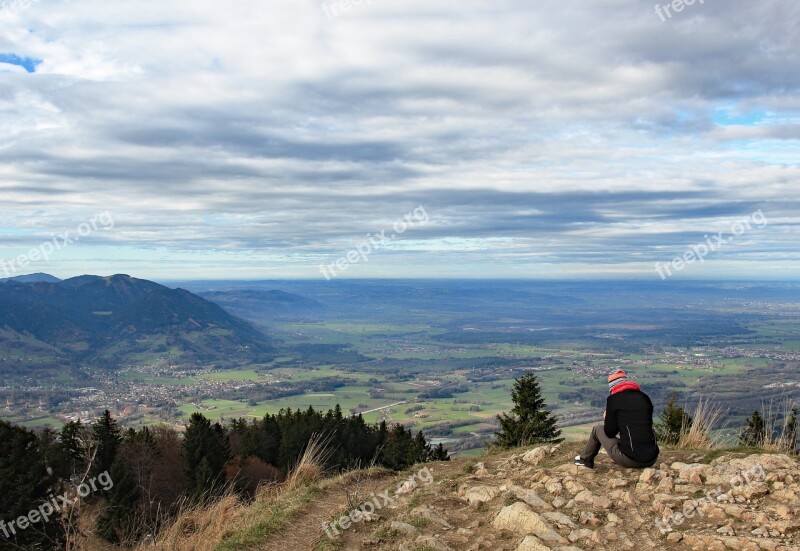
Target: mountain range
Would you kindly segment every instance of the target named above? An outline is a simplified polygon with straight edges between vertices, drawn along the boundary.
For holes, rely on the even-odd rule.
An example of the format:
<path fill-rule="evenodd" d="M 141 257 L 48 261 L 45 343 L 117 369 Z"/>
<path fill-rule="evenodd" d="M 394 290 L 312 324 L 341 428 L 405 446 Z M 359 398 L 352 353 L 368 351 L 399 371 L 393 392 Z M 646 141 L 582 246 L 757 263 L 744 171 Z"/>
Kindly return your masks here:
<path fill-rule="evenodd" d="M 328 313 L 328 308 L 320 301 L 297 294 L 271 289 L 227 289 L 216 291 L 197 291 L 198 295 L 220 305 L 233 314 L 255 322 L 293 321 L 319 318 L 323 313 Z"/>
<path fill-rule="evenodd" d="M 268 360 L 274 349 L 269 337 L 245 321 L 228 313 L 220 306 L 183 289 L 172 289 L 157 283 L 124 275 L 105 277 L 86 275 L 62 280 L 43 273 L 0 280 L 0 362 L 5 363 L 30 355 L 50 357 L 53 364 L 82 362 L 97 366 L 113 368 L 134 361 L 138 363 L 168 359 L 172 363 L 236 363 Z"/>

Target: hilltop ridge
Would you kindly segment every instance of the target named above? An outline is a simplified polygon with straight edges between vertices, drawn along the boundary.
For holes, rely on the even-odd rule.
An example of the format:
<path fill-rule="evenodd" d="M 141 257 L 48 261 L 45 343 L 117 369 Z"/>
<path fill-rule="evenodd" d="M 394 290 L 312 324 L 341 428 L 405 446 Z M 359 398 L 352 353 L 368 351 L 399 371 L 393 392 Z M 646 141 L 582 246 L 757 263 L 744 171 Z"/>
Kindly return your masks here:
<path fill-rule="evenodd" d="M 256 550 L 285 549 L 289 551 L 357 550 L 430 551 L 566 551 L 663 549 L 673 551 L 769 550 L 787 551 L 800 549 L 800 464 L 795 457 L 758 451 L 665 451 L 653 469 L 621 470 L 601 454 L 595 471 L 577 467 L 570 462 L 579 445 L 566 443 L 489 454 L 484 457 L 418 465 L 400 474 L 381 470 L 357 471 L 323 481 L 312 482 L 283 494 L 262 495 L 251 505 L 239 507 L 229 500 L 181 519 L 178 526 L 192 525 L 192 533 L 158 542 L 155 549 L 196 550 Z M 371 513 L 365 503 L 379 504 Z M 350 514 L 359 507 L 364 514 Z"/>

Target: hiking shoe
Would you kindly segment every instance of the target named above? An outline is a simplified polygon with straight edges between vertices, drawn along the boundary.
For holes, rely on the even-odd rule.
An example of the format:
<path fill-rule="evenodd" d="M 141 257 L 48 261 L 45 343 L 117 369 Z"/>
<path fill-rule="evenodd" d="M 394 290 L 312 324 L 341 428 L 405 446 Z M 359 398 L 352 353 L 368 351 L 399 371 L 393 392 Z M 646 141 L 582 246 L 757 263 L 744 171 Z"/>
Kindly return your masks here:
<path fill-rule="evenodd" d="M 574 464 L 577 466 L 593 469 L 595 467 L 594 466 L 593 462 L 584 461 L 580 456 L 576 456 L 574 460 Z"/>

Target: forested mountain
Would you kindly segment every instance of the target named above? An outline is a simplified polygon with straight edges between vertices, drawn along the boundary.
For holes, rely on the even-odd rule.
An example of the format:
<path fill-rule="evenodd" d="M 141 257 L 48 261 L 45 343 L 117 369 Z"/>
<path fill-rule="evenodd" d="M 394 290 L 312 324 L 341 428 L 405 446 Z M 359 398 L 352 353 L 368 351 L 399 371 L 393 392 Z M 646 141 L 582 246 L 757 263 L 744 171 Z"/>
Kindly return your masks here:
<path fill-rule="evenodd" d="M 158 356 L 181 362 L 225 360 L 231 362 L 269 358 L 272 348 L 269 338 L 248 323 L 228 313 L 219 306 L 182 289 L 172 289 L 156 283 L 123 275 L 104 277 L 85 275 L 61 281 L 43 281 L 23 282 L 12 280 L 0 285 L 0 349 L 5 350 L 6 360 L 32 352 L 47 352 L 64 361 L 88 361 L 112 368 L 132 358 L 140 360 Z"/>

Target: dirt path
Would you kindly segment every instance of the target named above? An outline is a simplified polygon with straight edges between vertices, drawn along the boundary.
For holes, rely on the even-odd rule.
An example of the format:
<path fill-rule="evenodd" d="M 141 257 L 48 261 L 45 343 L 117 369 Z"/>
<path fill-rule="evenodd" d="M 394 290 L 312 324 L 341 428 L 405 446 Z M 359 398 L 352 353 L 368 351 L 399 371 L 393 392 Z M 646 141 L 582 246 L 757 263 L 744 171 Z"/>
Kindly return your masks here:
<path fill-rule="evenodd" d="M 384 473 L 376 475 L 372 478 L 358 482 L 351 479 L 345 479 L 330 484 L 300 513 L 292 518 L 287 526 L 268 539 L 257 549 L 261 551 L 317 551 L 341 549 L 341 536 L 336 537 L 334 530 L 328 532 L 335 536 L 333 541 L 328 538 L 323 526 L 348 512 L 348 492 L 355 492 L 358 485 L 358 494 L 366 497 L 371 493 L 379 493 L 391 485 L 391 481 L 396 475 Z M 347 531 L 358 533 L 362 526 L 355 525 Z"/>

